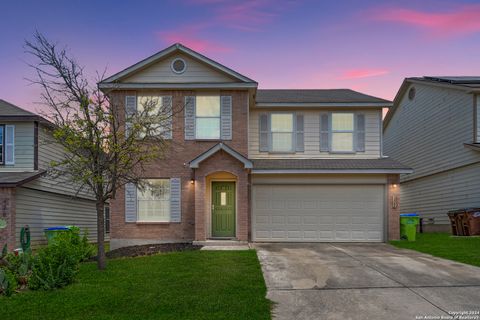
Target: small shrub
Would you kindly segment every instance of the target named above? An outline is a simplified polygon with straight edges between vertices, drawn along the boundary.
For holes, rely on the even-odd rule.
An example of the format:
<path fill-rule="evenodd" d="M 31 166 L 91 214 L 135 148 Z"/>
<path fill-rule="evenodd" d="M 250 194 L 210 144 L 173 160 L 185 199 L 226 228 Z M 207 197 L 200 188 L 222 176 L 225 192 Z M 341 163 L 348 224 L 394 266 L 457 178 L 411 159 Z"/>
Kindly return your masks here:
<path fill-rule="evenodd" d="M 14 293 L 17 288 L 18 285 L 14 274 L 9 270 L 4 268 L 0 268 L 0 294 L 7 295 L 5 296 L 10 296 Z"/>
<path fill-rule="evenodd" d="M 16 255 L 12 253 L 7 254 L 4 259 L 6 263 L 7 268 L 14 274 L 17 281 L 20 286 L 25 286 L 28 282 L 31 273 L 32 263 L 32 255 L 30 251 L 22 254 Z"/>
<path fill-rule="evenodd" d="M 61 288 L 73 282 L 78 272 L 80 262 L 88 259 L 94 255 L 95 247 L 88 242 L 87 234 L 81 237 L 79 228 L 75 228 L 70 232 L 64 232 L 56 236 L 54 242 L 50 244 L 46 247 L 39 250 L 33 261 L 32 274 L 28 283 L 29 288 L 36 290 L 51 290 L 55 288 Z"/>

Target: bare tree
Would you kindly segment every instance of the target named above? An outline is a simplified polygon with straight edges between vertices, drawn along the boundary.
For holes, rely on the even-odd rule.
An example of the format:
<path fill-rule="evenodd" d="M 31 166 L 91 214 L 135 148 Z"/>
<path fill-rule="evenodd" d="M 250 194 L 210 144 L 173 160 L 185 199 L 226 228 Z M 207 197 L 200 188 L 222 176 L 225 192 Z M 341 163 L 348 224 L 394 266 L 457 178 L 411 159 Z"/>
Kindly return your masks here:
<path fill-rule="evenodd" d="M 115 198 L 116 190 L 127 183 L 133 182 L 141 185 L 141 174 L 145 165 L 154 159 L 163 155 L 170 142 L 165 137 L 171 133 L 172 116 L 180 109 L 167 104 L 163 104 L 155 98 L 149 98 L 141 101 L 138 108 L 125 112 L 123 101 L 100 90 L 96 84 L 91 86 L 82 66 L 63 48 L 58 48 L 57 44 L 50 41 L 37 31 L 31 41 L 25 41 L 26 52 L 32 56 L 34 61 L 30 65 L 35 71 L 36 77 L 30 81 L 42 88 L 41 98 L 46 107 L 42 115 L 52 123 L 52 134 L 54 142 L 63 148 L 63 159 L 50 163 L 49 170 L 50 174 L 63 180 L 68 179 L 77 189 L 77 195 L 80 191 L 88 192 L 94 196 L 96 203 L 97 220 L 98 268 L 102 270 L 106 267 L 104 244 L 104 207 L 108 201 Z M 96 76 L 99 83 L 104 77 L 104 73 Z"/>

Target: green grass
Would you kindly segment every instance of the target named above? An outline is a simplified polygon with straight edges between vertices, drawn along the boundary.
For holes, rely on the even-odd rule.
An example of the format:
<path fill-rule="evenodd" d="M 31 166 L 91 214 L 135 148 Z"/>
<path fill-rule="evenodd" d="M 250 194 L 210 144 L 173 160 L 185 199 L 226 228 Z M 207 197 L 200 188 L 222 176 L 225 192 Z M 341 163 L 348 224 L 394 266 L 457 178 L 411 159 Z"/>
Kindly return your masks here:
<path fill-rule="evenodd" d="M 431 254 L 431 255 L 480 267 L 480 237 L 453 237 L 447 233 L 425 233 L 421 234 L 417 234 L 417 241 L 413 242 L 401 241 L 391 241 L 390 243 L 396 247 L 410 249 L 425 253 Z"/>
<path fill-rule="evenodd" d="M 107 270 L 103 272 L 97 270 L 94 263 L 82 264 L 77 282 L 63 289 L 49 292 L 29 291 L 17 294 L 9 298 L 0 297 L 0 319 L 270 319 L 271 302 L 265 298 L 266 288 L 255 250 L 243 251 L 196 251 L 161 254 L 155 256 L 109 260 Z"/>

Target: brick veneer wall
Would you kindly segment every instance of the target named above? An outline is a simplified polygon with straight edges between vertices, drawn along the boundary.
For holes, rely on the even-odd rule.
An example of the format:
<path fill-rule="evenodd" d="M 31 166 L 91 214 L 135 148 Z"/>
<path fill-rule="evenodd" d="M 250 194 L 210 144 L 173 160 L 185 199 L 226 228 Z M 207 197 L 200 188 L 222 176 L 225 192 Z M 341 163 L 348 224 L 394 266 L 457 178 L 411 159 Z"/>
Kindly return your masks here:
<path fill-rule="evenodd" d="M 249 181 L 249 173 L 242 163 L 223 151 L 219 151 L 211 157 L 200 163 L 200 167 L 195 172 L 195 240 L 200 241 L 206 240 L 207 235 L 206 220 L 206 216 L 209 212 L 207 197 L 211 197 L 206 192 L 207 176 L 217 172 L 228 172 L 236 176 L 236 200 L 237 204 L 236 211 L 236 237 L 238 240 L 247 241 L 250 227 L 249 224 L 249 189 L 248 185 Z"/>
<path fill-rule="evenodd" d="M 15 188 L 0 188 L 0 218 L 5 219 L 7 223 L 7 227 L 3 229 L 0 229 L 0 250 L 2 250 L 5 243 L 7 243 L 9 250 L 13 250 L 15 246 L 15 192 Z"/>
<path fill-rule="evenodd" d="M 400 182 L 399 175 L 392 175 L 387 175 L 387 189 L 388 223 L 388 240 L 396 240 L 400 239 L 400 224 L 399 220 L 400 210 Z M 396 208 L 392 208 L 394 207 L 394 197 L 396 204 Z"/>
<path fill-rule="evenodd" d="M 182 182 L 182 217 L 180 223 L 144 224 L 125 222 L 124 205 L 124 189 L 120 188 L 117 192 L 116 199 L 111 202 L 111 231 L 110 236 L 113 242 L 117 239 L 140 239 L 162 241 L 187 241 L 195 239 L 195 217 L 196 205 L 194 187 L 190 182 L 192 171 L 188 165 L 191 160 L 215 145 L 221 141 L 184 141 L 184 114 L 183 109 L 185 96 L 196 94 L 192 91 L 165 91 L 145 90 L 143 91 L 117 91 L 111 94 L 111 98 L 121 110 L 120 115 L 121 120 L 124 121 L 124 103 L 126 95 L 135 95 L 148 94 L 161 96 L 168 95 L 173 97 L 173 106 L 175 115 L 173 121 L 173 138 L 166 150 L 163 158 L 146 165 L 142 175 L 146 178 L 161 178 L 180 177 Z M 248 91 L 231 90 L 216 92 L 222 95 L 232 96 L 232 122 L 233 131 L 232 140 L 222 141 L 246 157 L 248 153 L 248 138 L 247 134 L 248 112 Z M 225 170 L 231 165 L 226 164 Z"/>

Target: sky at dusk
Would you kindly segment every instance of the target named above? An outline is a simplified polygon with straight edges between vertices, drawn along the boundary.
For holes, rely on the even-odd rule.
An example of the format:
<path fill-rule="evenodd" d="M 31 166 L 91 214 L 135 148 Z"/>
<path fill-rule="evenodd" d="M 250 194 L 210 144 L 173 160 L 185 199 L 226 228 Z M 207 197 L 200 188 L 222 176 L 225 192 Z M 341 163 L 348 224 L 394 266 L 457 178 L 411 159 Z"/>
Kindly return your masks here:
<path fill-rule="evenodd" d="M 179 42 L 257 81 L 260 88 L 349 88 L 387 99 L 393 99 L 403 79 L 410 76 L 437 75 L 480 75 L 480 1 L 429 0 L 415 1 L 348 1 L 344 0 L 328 1 L 313 0 L 297 1 L 264 0 L 256 1 L 202 0 L 128 1 L 75 1 L 2 1 L 2 18 L 0 24 L 0 98 L 37 112 L 40 88 L 30 85 L 26 79 L 34 75 L 26 63 L 32 59 L 24 53 L 24 41 L 31 38 L 36 29 L 61 45 L 66 46 L 94 80 L 95 71 L 107 69 L 107 75 L 113 74 L 174 43 Z"/>

